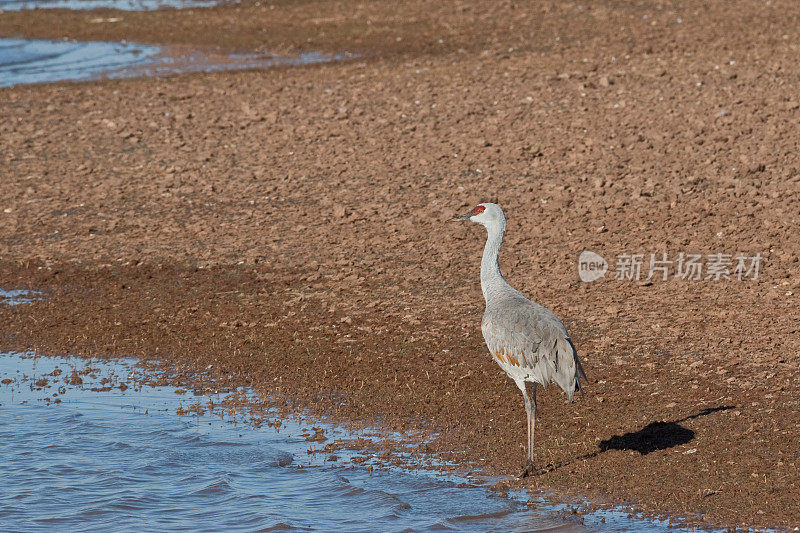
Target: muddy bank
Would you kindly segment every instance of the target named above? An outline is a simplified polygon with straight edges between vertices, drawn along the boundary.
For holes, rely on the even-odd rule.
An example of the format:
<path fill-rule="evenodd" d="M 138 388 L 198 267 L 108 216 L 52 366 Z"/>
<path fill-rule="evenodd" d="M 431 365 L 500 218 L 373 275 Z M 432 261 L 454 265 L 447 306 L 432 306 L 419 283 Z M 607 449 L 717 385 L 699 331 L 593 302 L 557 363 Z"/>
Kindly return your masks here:
<path fill-rule="evenodd" d="M 552 387 L 541 395 L 536 454 L 543 471 L 529 486 L 611 502 L 636 502 L 642 509 L 691 516 L 714 524 L 789 527 L 800 522 L 798 495 L 797 307 L 800 109 L 795 94 L 796 46 L 788 37 L 798 26 L 792 5 L 742 2 L 738 17 L 728 17 L 728 4 L 641 6 L 608 2 L 581 11 L 573 4 L 545 5 L 540 13 L 500 4 L 481 31 L 458 25 L 458 39 L 438 41 L 424 16 L 409 26 L 415 3 L 401 15 L 380 2 L 369 7 L 388 30 L 358 42 L 339 18 L 323 23 L 331 50 L 387 50 L 350 63 L 248 72 L 3 89 L 0 252 L 4 290 L 29 286 L 47 291 L 45 302 L 2 309 L 1 348 L 134 356 L 172 362 L 177 373 L 211 367 L 216 377 L 255 386 L 339 420 L 378 421 L 388 427 L 440 433 L 430 450 L 501 473 L 517 472 L 523 455 L 524 413 L 517 389 L 489 359 L 478 330 L 482 304 L 477 272 L 483 236 L 477 228 L 450 224 L 449 217 L 480 200 L 498 200 L 511 218 L 500 263 L 510 283 L 560 315 L 572 333 L 590 379 L 586 398 L 568 406 Z M 738 255 L 762 256 L 758 279 L 645 279 L 650 254 Z M 309 28 L 287 36 L 238 31 L 225 46 L 303 49 Z M 184 29 L 203 17 L 215 24 L 227 17 L 246 26 L 250 7 L 163 14 Z M 577 278 L 577 257 L 586 248 L 604 256 L 611 266 L 605 280 L 587 284 Z M 646 257 L 640 280 L 613 280 L 620 254 Z M 24 20 L 4 17 L 0 27 L 43 36 L 48 13 Z M 153 25 L 130 25 L 130 37 L 149 43 L 176 40 Z M 122 30 L 88 30 L 75 13 L 75 36 L 120 40 Z M 463 21 L 490 8 L 466 3 Z"/>

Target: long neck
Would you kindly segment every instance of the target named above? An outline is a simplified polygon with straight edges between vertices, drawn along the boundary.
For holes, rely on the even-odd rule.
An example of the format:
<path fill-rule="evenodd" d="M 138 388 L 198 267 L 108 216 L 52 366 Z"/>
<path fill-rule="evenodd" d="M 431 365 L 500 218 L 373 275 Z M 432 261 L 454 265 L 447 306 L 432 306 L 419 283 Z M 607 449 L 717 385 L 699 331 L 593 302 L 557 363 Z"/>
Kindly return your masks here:
<path fill-rule="evenodd" d="M 499 223 L 486 226 L 488 235 L 484 250 L 482 259 L 480 276 L 482 292 L 485 299 L 488 302 L 490 298 L 507 286 L 507 284 L 501 274 L 499 264 L 499 251 L 503 239 L 505 228 L 505 220 Z"/>

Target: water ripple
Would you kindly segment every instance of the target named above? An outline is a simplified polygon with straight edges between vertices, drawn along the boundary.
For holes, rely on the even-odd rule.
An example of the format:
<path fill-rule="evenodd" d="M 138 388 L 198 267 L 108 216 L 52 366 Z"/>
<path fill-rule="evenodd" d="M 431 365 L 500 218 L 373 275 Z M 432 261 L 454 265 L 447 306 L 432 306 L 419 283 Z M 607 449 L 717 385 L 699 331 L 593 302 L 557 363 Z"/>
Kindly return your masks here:
<path fill-rule="evenodd" d="M 224 494 L 232 492 L 231 486 L 225 481 L 219 481 L 210 484 L 200 490 L 190 493 L 194 496 L 206 496 Z"/>

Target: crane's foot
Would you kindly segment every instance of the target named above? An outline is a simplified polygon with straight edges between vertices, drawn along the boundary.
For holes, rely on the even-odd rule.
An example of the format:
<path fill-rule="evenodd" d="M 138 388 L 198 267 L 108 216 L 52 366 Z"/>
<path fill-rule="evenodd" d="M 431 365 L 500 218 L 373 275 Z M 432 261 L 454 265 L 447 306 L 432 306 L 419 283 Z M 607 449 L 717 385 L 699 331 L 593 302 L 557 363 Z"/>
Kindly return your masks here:
<path fill-rule="evenodd" d="M 521 479 L 535 474 L 535 466 L 533 461 L 529 458 L 528 458 L 525 465 L 524 469 L 518 477 Z"/>

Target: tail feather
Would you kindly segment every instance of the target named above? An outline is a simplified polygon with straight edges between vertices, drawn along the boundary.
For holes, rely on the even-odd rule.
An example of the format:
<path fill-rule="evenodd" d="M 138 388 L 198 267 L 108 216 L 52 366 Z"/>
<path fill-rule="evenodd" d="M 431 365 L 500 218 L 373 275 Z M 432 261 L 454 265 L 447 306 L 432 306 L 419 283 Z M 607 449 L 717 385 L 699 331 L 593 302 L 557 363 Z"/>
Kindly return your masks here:
<path fill-rule="evenodd" d="M 576 350 L 570 338 L 567 339 L 572 349 L 573 356 L 576 364 L 576 385 L 582 396 L 584 395 L 583 388 L 580 380 L 581 376 L 588 385 L 588 378 L 587 378 L 577 354 L 577 350 Z"/>

